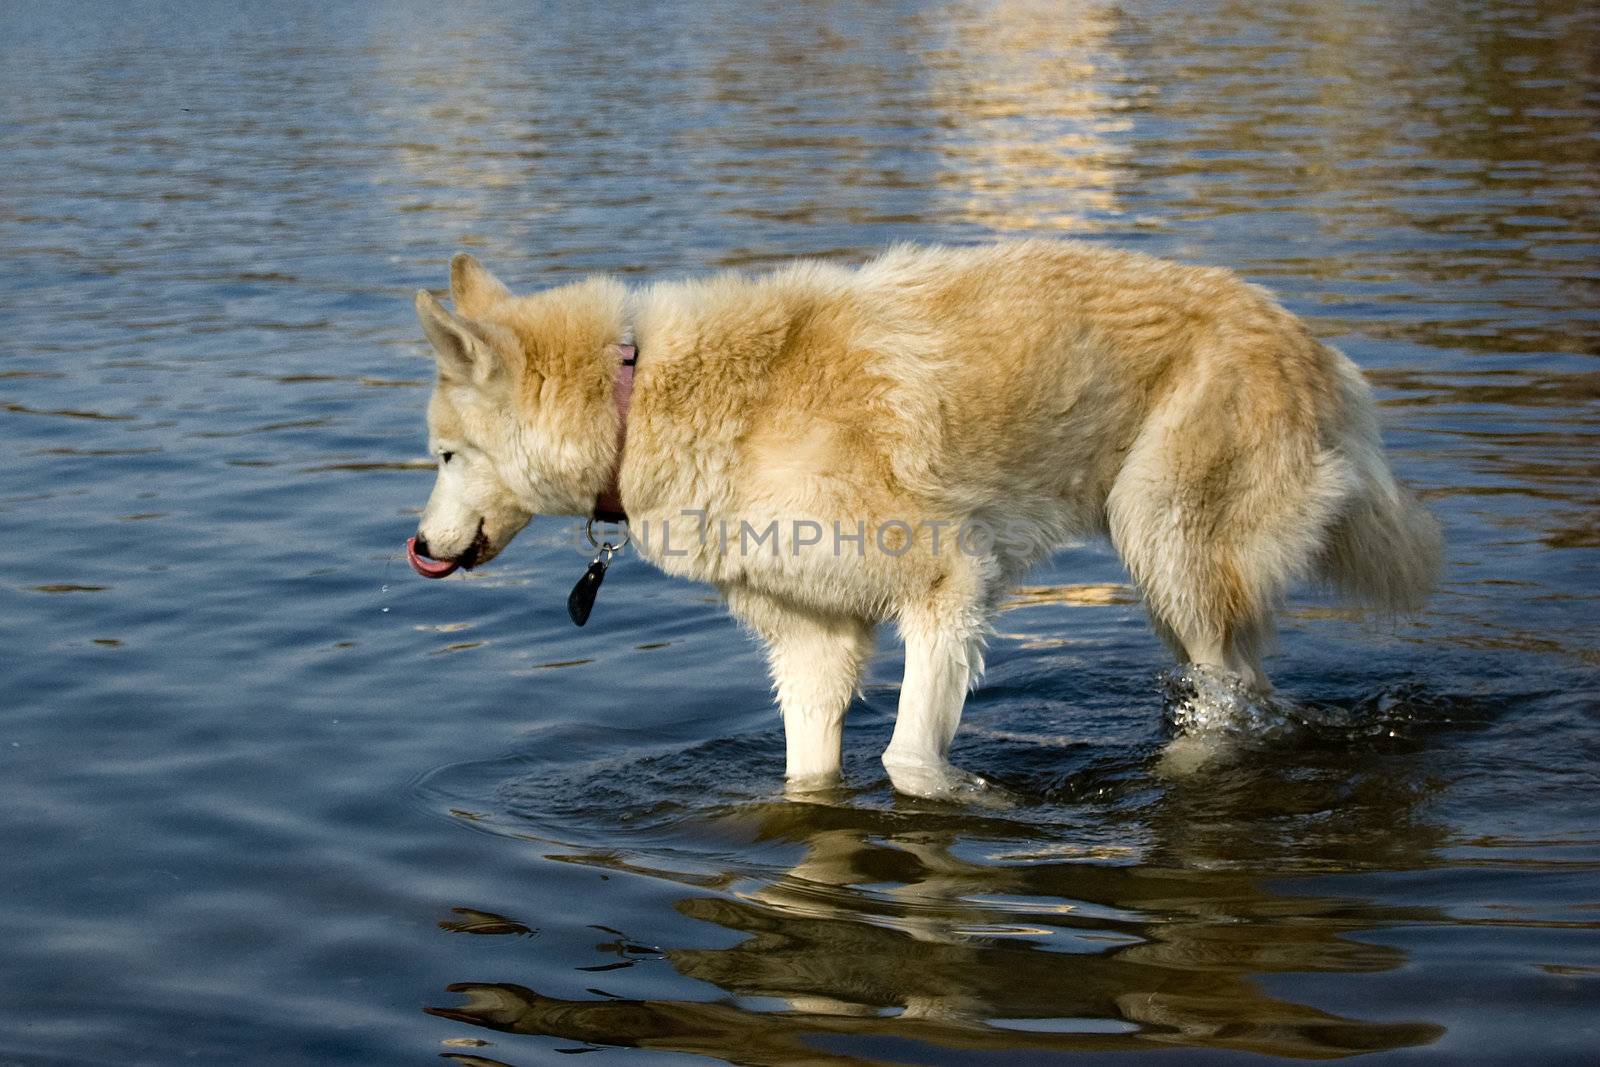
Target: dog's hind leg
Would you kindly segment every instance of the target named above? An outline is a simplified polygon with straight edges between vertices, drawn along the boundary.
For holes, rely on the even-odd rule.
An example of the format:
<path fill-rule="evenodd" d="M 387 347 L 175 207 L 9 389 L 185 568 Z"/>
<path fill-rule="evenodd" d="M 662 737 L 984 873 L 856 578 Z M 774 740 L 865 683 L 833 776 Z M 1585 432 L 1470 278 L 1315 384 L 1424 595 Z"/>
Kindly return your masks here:
<path fill-rule="evenodd" d="M 1272 638 L 1272 614 L 1291 579 L 1306 570 L 1343 485 L 1336 458 L 1320 450 L 1307 420 L 1246 419 L 1244 401 L 1219 387 L 1186 396 L 1151 421 L 1137 439 L 1108 495 L 1106 511 L 1111 538 L 1139 587 L 1158 634 L 1183 662 L 1228 671 L 1257 693 L 1270 690 L 1260 660 Z"/>
<path fill-rule="evenodd" d="M 947 594 L 928 604 L 900 609 L 899 625 L 905 644 L 905 669 L 894 732 L 882 760 L 896 791 L 923 797 L 945 797 L 989 788 L 985 780 L 951 766 L 946 756 L 959 724 L 968 690 L 982 673 L 983 638 L 988 630 L 981 597 L 960 598 Z"/>
<path fill-rule="evenodd" d="M 839 779 L 842 759 L 842 732 L 848 706 L 858 687 L 861 673 L 875 646 L 874 624 L 854 616 L 823 614 L 740 586 L 723 589 L 731 612 L 762 638 L 784 725 L 786 752 L 786 777 L 792 793 L 827 787 Z"/>
<path fill-rule="evenodd" d="M 1271 688 L 1260 662 L 1272 636 L 1271 609 L 1279 590 L 1273 579 L 1250 568 L 1248 556 L 1241 560 L 1231 544 L 1207 536 L 1214 527 L 1209 516 L 1191 517 L 1170 498 L 1158 494 L 1117 496 L 1114 492 L 1111 512 L 1113 540 L 1141 590 L 1154 630 L 1180 663 L 1217 669 L 1236 676 L 1251 690 L 1265 694 Z"/>
<path fill-rule="evenodd" d="M 1291 581 L 1308 573 L 1350 487 L 1349 464 L 1338 452 L 1323 446 L 1317 420 L 1313 342 L 1286 332 L 1273 338 L 1278 348 L 1255 339 L 1253 348 L 1243 342 L 1214 369 L 1212 378 L 1170 399 L 1148 419 L 1129 451 L 1107 497 L 1106 514 L 1111 538 L 1139 587 L 1159 633 L 1193 664 L 1229 671 L 1258 693 L 1269 689 L 1260 661 L 1272 639 L 1272 615 Z"/>
<path fill-rule="evenodd" d="M 1262 648 L 1270 638 L 1270 622 L 1266 620 L 1250 623 L 1236 623 L 1220 638 L 1207 629 L 1193 633 L 1187 638 L 1180 637 L 1184 654 L 1178 657 L 1180 662 L 1217 669 L 1235 676 L 1252 692 L 1259 695 L 1268 695 L 1273 689 L 1261 665 Z"/>

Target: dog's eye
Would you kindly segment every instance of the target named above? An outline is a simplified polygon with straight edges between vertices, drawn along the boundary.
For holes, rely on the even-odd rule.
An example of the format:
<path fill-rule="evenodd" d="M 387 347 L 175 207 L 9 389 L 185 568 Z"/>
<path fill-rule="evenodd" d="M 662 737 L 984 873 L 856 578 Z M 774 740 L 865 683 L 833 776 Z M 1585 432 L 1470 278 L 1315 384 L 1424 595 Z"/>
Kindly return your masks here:
<path fill-rule="evenodd" d="M 455 453 L 451 451 L 445 451 L 440 454 L 442 462 L 447 463 L 452 459 Z"/>

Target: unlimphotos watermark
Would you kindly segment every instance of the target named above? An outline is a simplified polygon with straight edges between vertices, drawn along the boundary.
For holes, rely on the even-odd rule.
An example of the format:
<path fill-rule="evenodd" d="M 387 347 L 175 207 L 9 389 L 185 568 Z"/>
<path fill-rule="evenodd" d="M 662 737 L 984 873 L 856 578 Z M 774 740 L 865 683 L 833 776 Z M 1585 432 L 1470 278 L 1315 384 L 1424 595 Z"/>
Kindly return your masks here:
<path fill-rule="evenodd" d="M 1000 524 L 975 520 L 903 519 L 893 518 L 874 521 L 803 518 L 717 516 L 701 509 L 685 509 L 668 518 L 629 520 L 626 526 L 598 521 L 574 525 L 574 544 L 580 552 L 592 552 L 597 543 L 618 546 L 630 541 L 643 555 L 668 559 L 710 554 L 719 556 L 780 558 L 819 554 L 835 558 L 864 558 L 873 553 L 895 559 L 915 550 L 933 557 L 953 552 L 972 557 L 989 556 L 1011 544 L 1022 547 L 1037 540 L 1034 526 L 1020 522 Z"/>

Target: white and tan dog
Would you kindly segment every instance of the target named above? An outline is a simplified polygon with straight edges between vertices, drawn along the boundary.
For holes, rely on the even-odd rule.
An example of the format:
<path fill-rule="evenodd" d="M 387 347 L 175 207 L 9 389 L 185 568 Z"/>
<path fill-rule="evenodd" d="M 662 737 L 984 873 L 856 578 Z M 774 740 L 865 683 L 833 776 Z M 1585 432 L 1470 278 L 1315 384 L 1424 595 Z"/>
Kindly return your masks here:
<path fill-rule="evenodd" d="M 1058 545 L 1106 533 L 1135 579 L 1157 632 L 1180 660 L 1232 672 L 1257 689 L 1273 611 L 1294 579 L 1320 579 L 1369 608 L 1415 610 L 1435 580 L 1441 545 L 1436 522 L 1392 477 L 1383 455 L 1372 397 L 1358 369 L 1259 289 L 1230 274 L 1077 243 L 1026 241 L 973 248 L 899 247 L 855 269 L 807 260 L 755 277 L 734 273 L 632 289 L 602 277 L 517 297 L 467 254 L 451 262 L 452 312 L 422 291 L 416 307 L 439 364 L 427 420 L 439 477 L 421 520 L 411 560 L 428 577 L 492 560 L 536 512 L 588 517 L 601 497 L 619 498 L 642 554 L 666 571 L 715 584 L 733 613 L 763 638 L 786 730 L 788 780 L 800 788 L 838 777 L 844 716 L 881 622 L 894 620 L 905 639 L 905 670 L 894 734 L 882 760 L 898 791 L 937 796 L 983 785 L 946 761 L 967 692 L 980 676 L 987 622 L 1013 583 Z M 630 402 L 616 390 L 630 344 L 640 353 Z"/>

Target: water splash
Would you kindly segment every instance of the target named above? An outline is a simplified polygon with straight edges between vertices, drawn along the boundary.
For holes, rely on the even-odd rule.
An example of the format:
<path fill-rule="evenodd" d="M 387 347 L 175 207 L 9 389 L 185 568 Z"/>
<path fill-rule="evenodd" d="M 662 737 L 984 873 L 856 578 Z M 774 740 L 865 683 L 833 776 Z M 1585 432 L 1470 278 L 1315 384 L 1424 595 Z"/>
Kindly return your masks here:
<path fill-rule="evenodd" d="M 1296 733 L 1299 718 L 1289 704 L 1250 691 L 1240 677 L 1224 670 L 1207 666 L 1185 665 L 1164 673 L 1160 680 L 1165 701 L 1164 716 L 1168 727 L 1177 735 L 1203 734 L 1236 738 L 1256 743 L 1278 740 Z"/>
<path fill-rule="evenodd" d="M 1301 739 L 1305 720 L 1299 709 L 1288 702 L 1251 691 L 1237 674 L 1209 666 L 1184 665 L 1161 675 L 1165 722 L 1172 735 L 1157 766 L 1160 776 L 1177 779 L 1207 767 L 1233 762 L 1244 752 L 1279 746 Z"/>
<path fill-rule="evenodd" d="M 1348 751 L 1414 749 L 1439 730 L 1480 727 L 1495 719 L 1493 702 L 1477 696 L 1436 692 L 1415 683 L 1404 683 L 1337 701 L 1303 701 L 1251 692 L 1236 675 L 1216 669 L 1189 665 L 1164 673 L 1159 680 L 1164 698 L 1164 721 L 1171 735 L 1161 760 L 1161 772 L 1168 776 L 1245 755 L 1318 749 Z"/>

